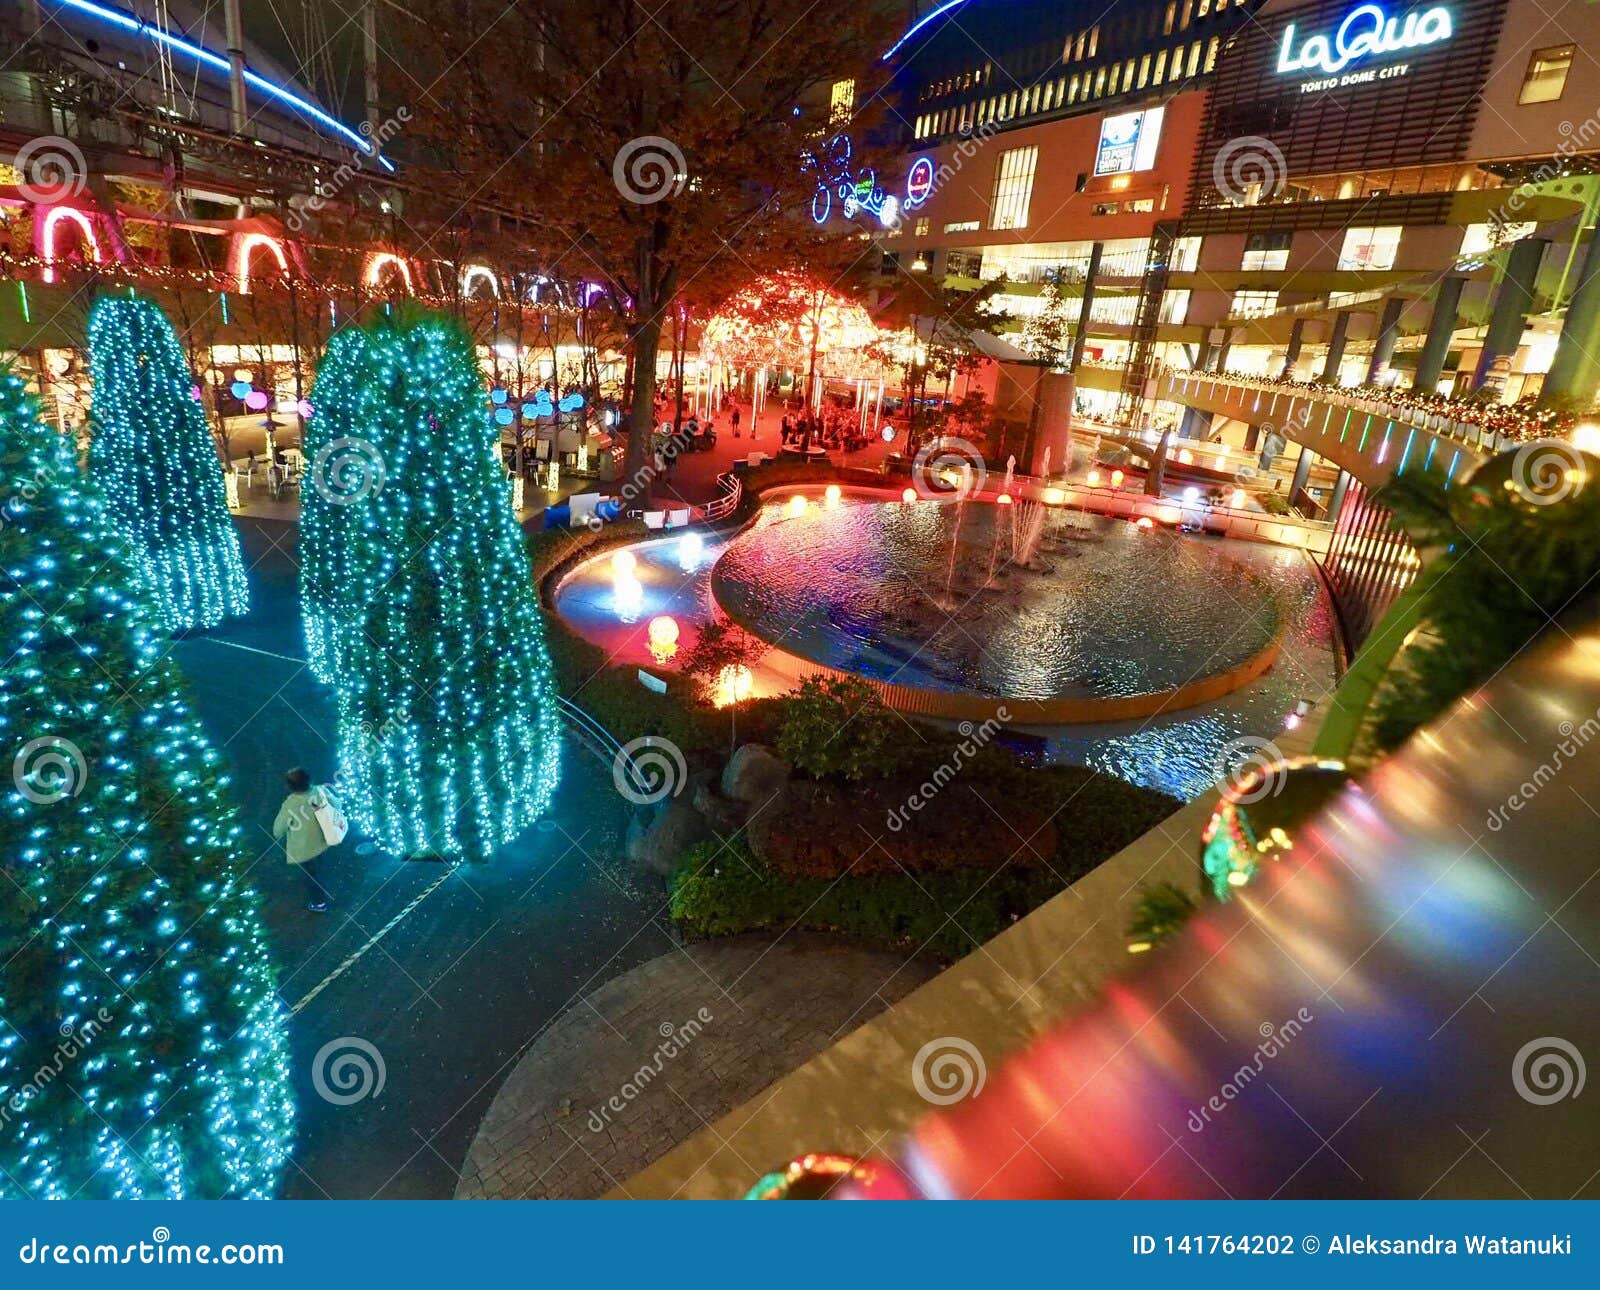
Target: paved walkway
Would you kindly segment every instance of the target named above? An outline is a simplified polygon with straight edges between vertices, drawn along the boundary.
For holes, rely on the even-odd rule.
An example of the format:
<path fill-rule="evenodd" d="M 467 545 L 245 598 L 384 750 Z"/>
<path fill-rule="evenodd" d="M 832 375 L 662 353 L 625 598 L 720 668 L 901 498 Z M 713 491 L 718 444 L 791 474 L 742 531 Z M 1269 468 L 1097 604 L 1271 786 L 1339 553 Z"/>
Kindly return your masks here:
<path fill-rule="evenodd" d="M 490 1106 L 469 1149 L 456 1194 L 458 1199 L 591 1198 L 606 1192 L 876 1015 L 933 975 L 934 964 L 816 934 L 792 933 L 775 943 L 761 935 L 701 943 L 651 959 L 605 984 L 568 1009 L 532 1043 Z M 751 1183 L 779 1160 L 746 1161 Z"/>

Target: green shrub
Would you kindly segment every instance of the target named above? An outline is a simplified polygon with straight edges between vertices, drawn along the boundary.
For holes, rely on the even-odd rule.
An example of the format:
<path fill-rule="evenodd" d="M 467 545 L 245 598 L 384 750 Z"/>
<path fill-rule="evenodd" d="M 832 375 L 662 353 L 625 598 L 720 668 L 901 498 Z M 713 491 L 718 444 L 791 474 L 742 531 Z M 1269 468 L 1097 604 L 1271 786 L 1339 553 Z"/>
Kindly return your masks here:
<path fill-rule="evenodd" d="M 968 953 L 1057 892 L 1061 884 L 1046 870 L 1004 870 L 998 875 L 985 872 L 911 876 L 895 873 L 840 880 L 778 878 L 741 845 L 701 844 L 686 855 L 671 883 L 670 908 L 674 920 L 690 935 L 717 936 L 758 929 L 799 927 L 848 933 L 900 948 L 927 948 L 949 960 Z"/>
<path fill-rule="evenodd" d="M 1395 478 L 1375 495 L 1378 501 L 1390 507 L 1416 548 L 1433 553 L 1418 583 L 1419 629 L 1416 642 L 1401 651 L 1375 702 L 1369 734 L 1381 752 L 1391 750 L 1461 697 L 1488 680 L 1560 615 L 1585 597 L 1592 598 L 1600 567 L 1600 488 L 1564 485 L 1559 467 L 1563 458 L 1545 455 L 1558 466 L 1552 477 L 1540 479 L 1539 457 L 1534 457 L 1520 480 L 1506 453 L 1486 463 L 1468 486 L 1447 490 L 1440 478 L 1417 470 Z M 1585 456 L 1585 467 L 1593 473 L 1600 461 Z"/>
<path fill-rule="evenodd" d="M 1199 905 L 1193 897 L 1170 881 L 1160 881 L 1142 885 L 1126 930 L 1131 950 L 1146 950 L 1162 944 L 1173 937 L 1199 910 Z"/>
<path fill-rule="evenodd" d="M 905 725 L 885 707 L 871 686 L 859 678 L 812 676 L 788 696 L 779 731 L 779 748 L 785 758 L 799 771 L 814 778 L 838 777 L 856 781 L 890 775 L 905 766 Z"/>

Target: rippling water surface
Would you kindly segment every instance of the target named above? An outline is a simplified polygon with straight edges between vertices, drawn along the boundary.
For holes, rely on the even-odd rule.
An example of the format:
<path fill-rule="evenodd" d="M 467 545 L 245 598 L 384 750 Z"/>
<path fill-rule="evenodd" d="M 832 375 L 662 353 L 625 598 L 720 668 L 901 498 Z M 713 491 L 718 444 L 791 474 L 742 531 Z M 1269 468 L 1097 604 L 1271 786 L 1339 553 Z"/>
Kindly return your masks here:
<path fill-rule="evenodd" d="M 733 617 L 801 657 L 889 682 L 1011 697 L 1124 696 L 1170 689 L 1238 664 L 1262 648 L 1280 627 L 1280 612 L 1272 581 L 1235 556 L 1239 545 L 1052 508 L 925 503 L 815 507 L 793 519 L 778 508 L 727 548 L 713 574 L 717 598 Z M 1029 541 L 1029 523 L 1039 525 L 1036 544 Z"/>

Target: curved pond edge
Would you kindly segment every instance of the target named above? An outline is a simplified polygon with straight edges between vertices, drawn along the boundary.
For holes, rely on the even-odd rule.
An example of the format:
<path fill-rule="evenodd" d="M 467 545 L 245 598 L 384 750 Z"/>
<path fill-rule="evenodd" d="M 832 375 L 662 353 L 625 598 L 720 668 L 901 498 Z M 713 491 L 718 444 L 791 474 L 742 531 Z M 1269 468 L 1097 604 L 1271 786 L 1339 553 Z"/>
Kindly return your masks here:
<path fill-rule="evenodd" d="M 853 679 L 867 683 L 890 709 L 910 715 L 981 723 L 991 721 L 1010 726 L 1099 724 L 1143 719 L 1213 701 L 1248 685 L 1267 672 L 1279 657 L 1283 638 L 1282 627 L 1263 648 L 1230 668 L 1167 690 L 1127 696 L 1061 696 L 1046 698 L 1021 698 L 944 690 L 887 682 L 806 659 L 770 642 L 759 664 L 798 683 L 812 676 Z"/>
<path fill-rule="evenodd" d="M 714 576 L 707 589 L 722 613 L 768 646 L 758 662 L 770 671 L 797 683 L 814 676 L 859 680 L 870 686 L 889 709 L 909 715 L 981 723 L 993 721 L 1012 726 L 1102 724 L 1144 719 L 1211 702 L 1247 686 L 1265 674 L 1280 657 L 1284 628 L 1281 611 L 1273 637 L 1255 652 L 1230 667 L 1169 689 L 1124 696 L 1058 696 L 1043 698 L 1021 698 L 887 682 L 860 673 L 818 662 L 787 650 L 763 635 L 759 628 L 735 615 L 717 594 Z M 780 487 L 771 493 L 807 492 L 806 487 Z"/>

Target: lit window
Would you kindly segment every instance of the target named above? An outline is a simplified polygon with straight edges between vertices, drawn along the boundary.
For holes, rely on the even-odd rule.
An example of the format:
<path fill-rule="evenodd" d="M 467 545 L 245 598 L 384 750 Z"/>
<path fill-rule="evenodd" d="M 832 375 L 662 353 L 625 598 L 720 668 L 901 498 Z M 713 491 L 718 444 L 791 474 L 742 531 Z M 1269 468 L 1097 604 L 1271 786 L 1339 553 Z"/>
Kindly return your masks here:
<path fill-rule="evenodd" d="M 1189 60 L 1187 72 L 1188 77 L 1193 78 L 1198 74 L 1202 47 L 1202 42 L 1196 41 L 1190 46 Z"/>
<path fill-rule="evenodd" d="M 1030 203 L 1038 152 L 1036 145 L 1004 151 L 998 159 L 991 211 L 990 228 L 998 230 L 1027 228 Z"/>
<path fill-rule="evenodd" d="M 1175 0 L 1166 5 L 1163 29 L 1163 34 L 1169 35 L 1173 32 L 1175 20 L 1176 6 Z"/>
<path fill-rule="evenodd" d="M 1388 270 L 1394 267 L 1402 230 L 1400 225 L 1362 228 L 1352 227 L 1346 231 L 1337 266 L 1341 270 Z"/>
<path fill-rule="evenodd" d="M 1568 44 L 1534 51 L 1530 57 L 1518 101 L 1520 105 L 1557 101 L 1562 95 L 1575 52 L 1575 45 Z"/>
<path fill-rule="evenodd" d="M 1100 28 L 1097 24 L 1090 29 L 1089 40 L 1088 54 L 1091 58 L 1096 55 L 1098 48 L 1098 39 Z"/>
<path fill-rule="evenodd" d="M 914 227 L 914 236 L 921 238 L 929 234 L 931 227 L 931 221 L 929 217 L 924 216 L 916 219 Z"/>
<path fill-rule="evenodd" d="M 846 79 L 835 82 L 832 87 L 830 105 L 830 120 L 836 124 L 847 121 L 853 113 L 855 86 L 855 79 Z"/>
<path fill-rule="evenodd" d="M 1230 316 L 1240 318 L 1259 317 L 1273 312 L 1277 309 L 1279 293 L 1275 291 L 1239 291 L 1234 293 L 1230 309 Z"/>
<path fill-rule="evenodd" d="M 1287 268 L 1291 237 L 1288 231 L 1250 234 L 1247 238 L 1245 250 L 1241 264 L 1241 270 L 1283 270 Z"/>
<path fill-rule="evenodd" d="M 1220 37 L 1213 36 L 1209 41 L 1207 46 L 1204 65 L 1204 70 L 1209 73 L 1215 68 L 1220 42 Z"/>
<path fill-rule="evenodd" d="M 1154 84 L 1159 85 L 1163 82 L 1168 51 L 1164 49 L 1157 53 L 1153 80 Z"/>
<path fill-rule="evenodd" d="M 1140 61 L 1137 84 L 1139 88 L 1143 88 L 1148 84 L 1151 65 L 1151 55 L 1145 53 Z"/>

